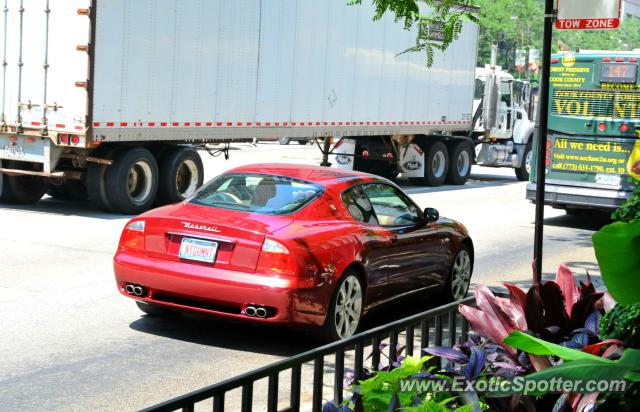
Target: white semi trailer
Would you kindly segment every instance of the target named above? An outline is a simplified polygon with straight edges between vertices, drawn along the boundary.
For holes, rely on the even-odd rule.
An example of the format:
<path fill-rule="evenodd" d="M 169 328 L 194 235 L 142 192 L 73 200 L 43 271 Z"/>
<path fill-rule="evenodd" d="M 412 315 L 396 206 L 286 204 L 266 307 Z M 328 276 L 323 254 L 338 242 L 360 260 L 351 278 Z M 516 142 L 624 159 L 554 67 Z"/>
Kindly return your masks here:
<path fill-rule="evenodd" d="M 0 156 L 0 200 L 21 203 L 37 202 L 46 191 L 58 197 L 87 197 L 103 210 L 135 214 L 159 203 L 175 202 L 191 195 L 203 182 L 202 162 L 195 148 L 226 151 L 228 143 L 263 137 L 318 138 L 326 166 L 333 153 L 338 165 L 394 177 L 399 171 L 423 183 L 438 185 L 446 178 L 455 183 L 465 183 L 473 157 L 470 138 L 478 27 L 469 23 L 447 53 L 437 54 L 434 67 L 426 68 L 424 54 L 397 54 L 415 42 L 415 32 L 406 31 L 389 16 L 375 23 L 371 5 L 348 6 L 346 0 L 207 0 L 4 0 L 4 10 L 0 14 L 1 79 Z"/>

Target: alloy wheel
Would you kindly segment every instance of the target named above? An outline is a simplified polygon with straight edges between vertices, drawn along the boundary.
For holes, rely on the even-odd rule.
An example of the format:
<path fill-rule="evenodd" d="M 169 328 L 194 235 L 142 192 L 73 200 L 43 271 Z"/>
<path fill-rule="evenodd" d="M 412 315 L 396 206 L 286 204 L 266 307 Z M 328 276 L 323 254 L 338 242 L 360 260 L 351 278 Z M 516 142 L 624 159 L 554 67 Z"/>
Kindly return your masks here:
<path fill-rule="evenodd" d="M 337 334 L 340 339 L 348 338 L 354 334 L 358 326 L 360 320 L 362 309 L 362 291 L 360 283 L 356 276 L 349 275 L 341 285 L 337 295 L 335 311 L 335 329 Z"/>
<path fill-rule="evenodd" d="M 468 251 L 463 249 L 457 255 L 453 265 L 451 276 L 451 293 L 455 301 L 462 299 L 466 296 L 469 287 L 471 276 L 471 260 Z"/>

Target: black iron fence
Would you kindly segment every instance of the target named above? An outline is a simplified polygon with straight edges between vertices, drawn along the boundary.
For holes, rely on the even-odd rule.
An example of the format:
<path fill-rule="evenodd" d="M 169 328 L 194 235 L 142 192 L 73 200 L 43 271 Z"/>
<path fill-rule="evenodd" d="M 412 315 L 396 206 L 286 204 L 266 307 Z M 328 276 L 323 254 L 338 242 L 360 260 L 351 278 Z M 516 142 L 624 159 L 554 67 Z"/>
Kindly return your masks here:
<path fill-rule="evenodd" d="M 332 343 L 277 362 L 272 364 L 145 409 L 145 411 L 181 411 L 212 410 L 218 412 L 227 410 L 247 412 L 254 411 L 298 411 L 302 410 L 321 411 L 324 402 L 332 400 L 338 404 L 343 401 L 345 371 L 351 371 L 355 379 L 361 378 L 367 370 L 378 370 L 382 361 L 388 364 L 396 359 L 398 347 L 404 347 L 405 355 L 415 355 L 427 346 L 453 346 L 459 339 L 466 340 L 468 332 L 468 322 L 457 312 L 460 304 L 474 305 L 474 298 L 470 297 L 464 300 L 446 305 L 360 333 L 348 339 Z"/>

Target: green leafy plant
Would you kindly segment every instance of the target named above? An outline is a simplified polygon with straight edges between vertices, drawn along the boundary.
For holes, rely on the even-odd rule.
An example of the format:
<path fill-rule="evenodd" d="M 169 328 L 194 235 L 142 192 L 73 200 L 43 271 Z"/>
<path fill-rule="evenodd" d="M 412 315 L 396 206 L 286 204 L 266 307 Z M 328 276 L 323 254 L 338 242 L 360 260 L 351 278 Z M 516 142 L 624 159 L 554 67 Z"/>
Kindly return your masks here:
<path fill-rule="evenodd" d="M 400 53 L 417 52 L 425 52 L 427 59 L 427 67 L 433 66 L 435 50 L 445 51 L 460 35 L 465 21 L 479 23 L 478 12 L 473 0 L 371 0 L 376 10 L 373 20 L 379 20 L 388 12 L 393 14 L 396 22 L 402 21 L 406 31 L 417 25 L 418 31 L 415 45 L 408 48 Z M 360 5 L 363 0 L 348 0 L 349 5 Z M 421 10 L 420 4 L 426 5 L 429 10 L 425 13 L 426 9 Z"/>
<path fill-rule="evenodd" d="M 627 305 L 618 304 L 608 313 L 601 319 L 600 328 L 600 334 L 602 339 L 618 339 L 622 341 L 625 347 L 640 349 L 640 302 L 639 304 Z"/>
<path fill-rule="evenodd" d="M 617 222 L 603 227 L 592 236 L 595 253 L 601 272 L 601 276 L 608 290 L 617 302 L 628 305 L 640 302 L 640 219 L 635 219 L 628 222 Z"/>
<path fill-rule="evenodd" d="M 564 363 L 532 374 L 525 377 L 525 381 L 549 381 L 554 378 L 562 378 L 566 380 L 584 381 L 593 380 L 606 380 L 611 381 L 625 379 L 631 382 L 640 382 L 640 349 L 626 349 L 620 358 L 615 360 L 597 356 L 577 350 L 568 348 L 539 339 L 521 332 L 517 331 L 510 334 L 505 340 L 508 345 L 526 352 L 538 355 L 552 355 L 564 359 Z M 531 395 L 542 395 L 548 392 L 537 388 Z"/>
<path fill-rule="evenodd" d="M 618 208 L 612 213 L 611 218 L 617 221 L 629 222 L 634 219 L 640 219 L 640 183 L 636 182 L 632 193 L 629 199 L 625 202 Z"/>

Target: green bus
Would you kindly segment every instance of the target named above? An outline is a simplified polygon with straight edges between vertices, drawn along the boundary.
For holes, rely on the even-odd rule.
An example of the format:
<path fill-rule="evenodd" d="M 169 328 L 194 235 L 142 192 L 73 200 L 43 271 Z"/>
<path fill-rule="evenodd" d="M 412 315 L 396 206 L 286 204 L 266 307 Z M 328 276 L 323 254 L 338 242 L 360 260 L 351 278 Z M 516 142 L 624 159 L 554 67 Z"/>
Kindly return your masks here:
<path fill-rule="evenodd" d="M 638 75 L 639 52 L 628 52 L 590 51 L 586 52 L 561 54 L 552 56 L 550 77 L 548 139 L 545 158 L 546 170 L 545 204 L 572 212 L 577 210 L 592 209 L 610 210 L 616 208 L 629 197 L 633 189 L 633 179 L 640 179 L 640 82 Z M 532 182 L 527 187 L 527 199 L 535 201 L 535 158 L 532 164 Z"/>

